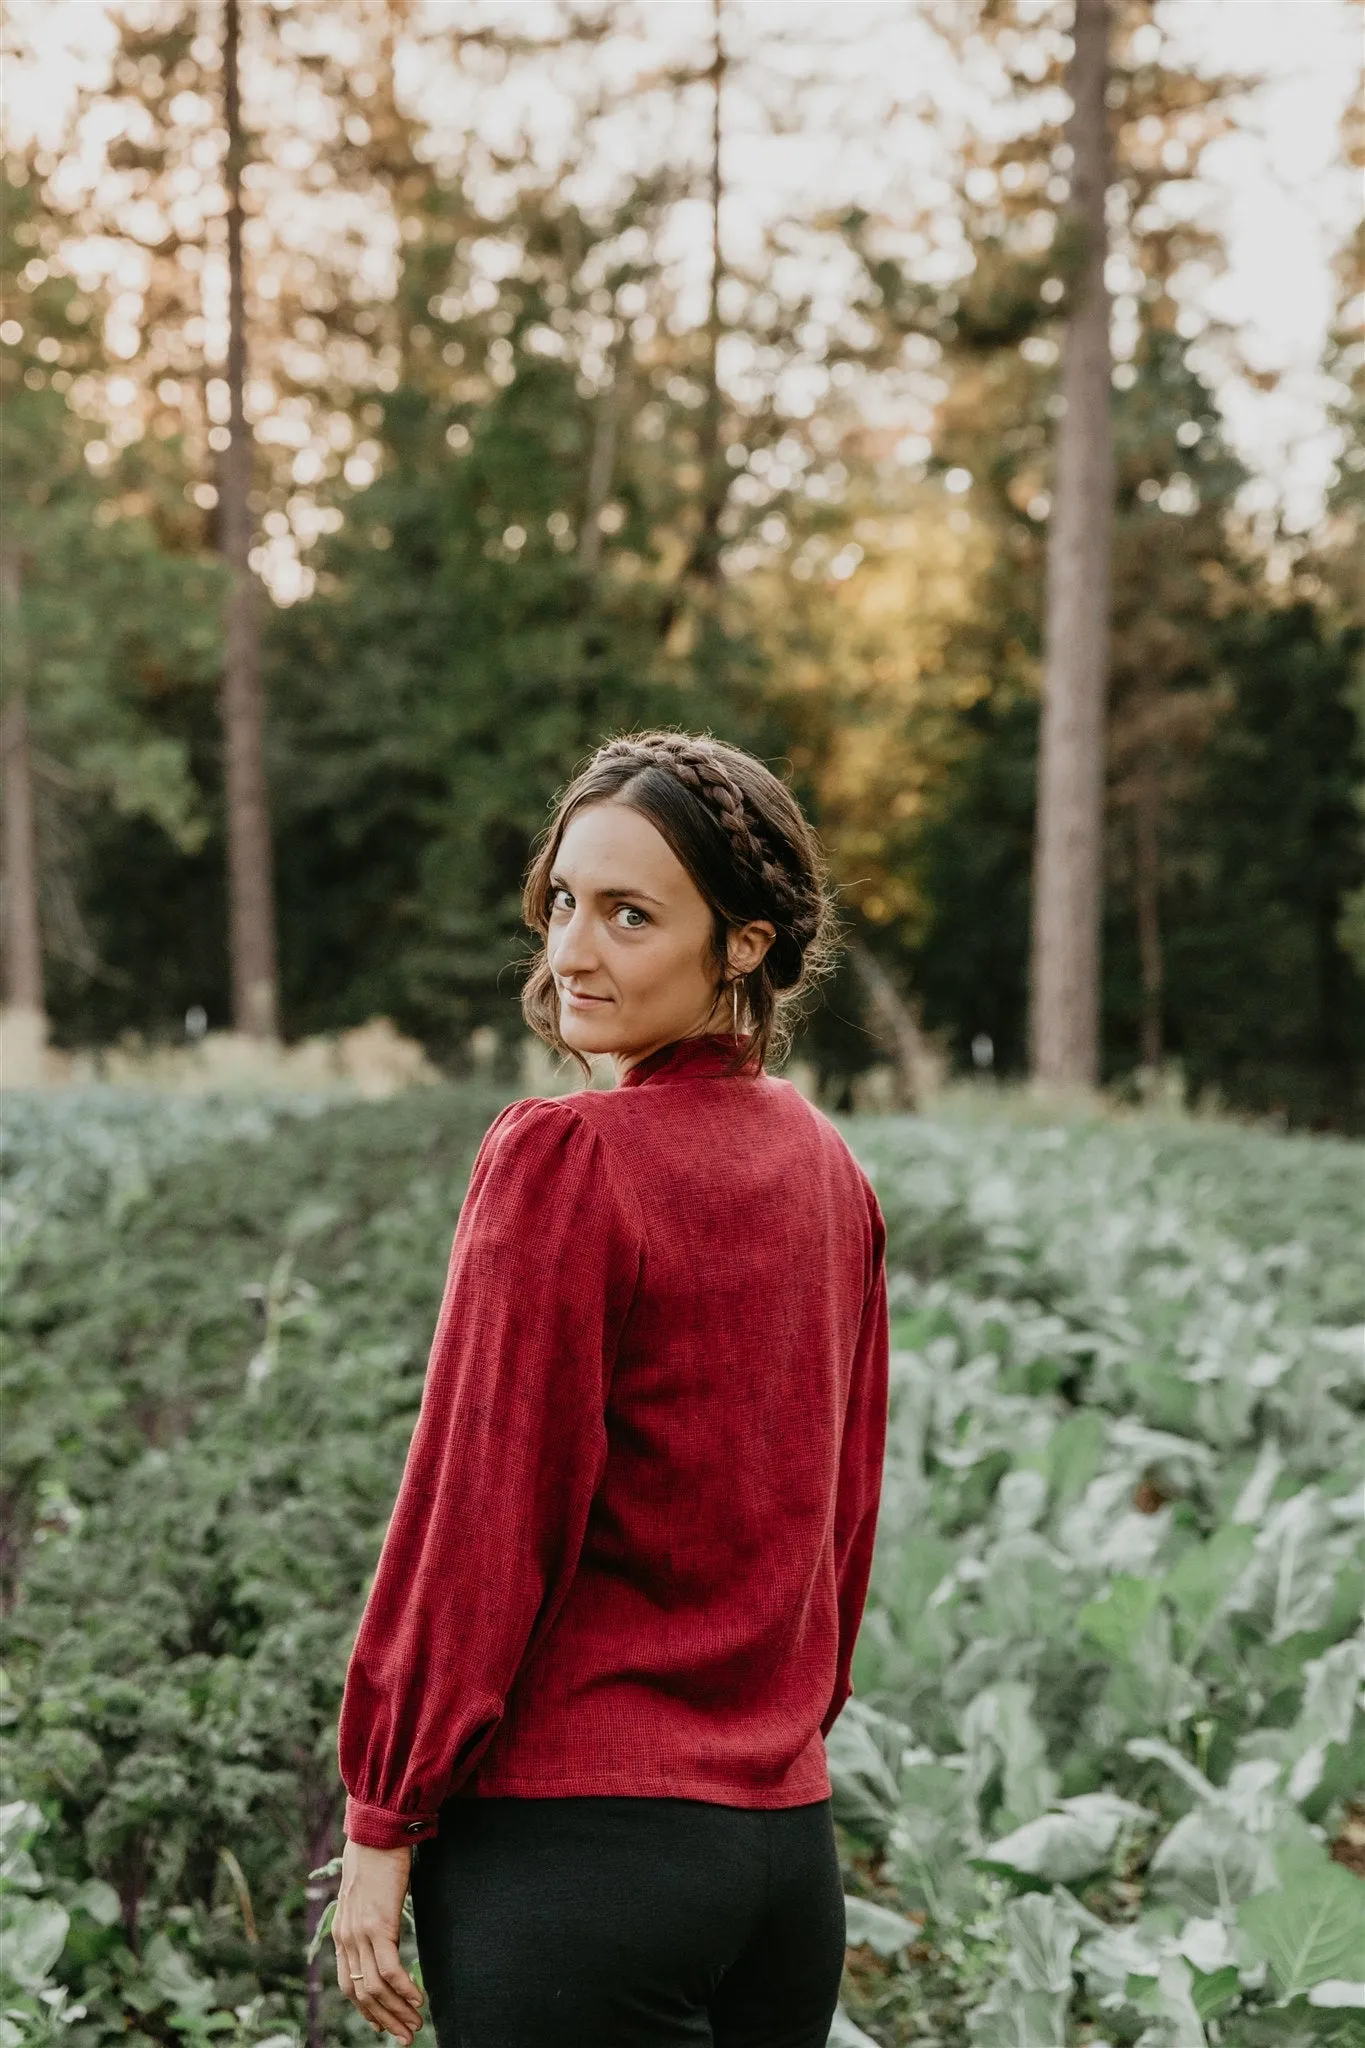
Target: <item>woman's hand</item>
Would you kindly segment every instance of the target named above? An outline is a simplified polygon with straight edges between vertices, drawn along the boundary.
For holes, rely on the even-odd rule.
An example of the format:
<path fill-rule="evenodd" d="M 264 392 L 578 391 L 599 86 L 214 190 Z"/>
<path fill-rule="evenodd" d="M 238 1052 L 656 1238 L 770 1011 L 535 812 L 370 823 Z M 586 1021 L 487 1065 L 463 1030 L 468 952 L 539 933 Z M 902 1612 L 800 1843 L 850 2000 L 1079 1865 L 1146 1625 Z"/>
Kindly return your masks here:
<path fill-rule="evenodd" d="M 340 1890 L 331 1932 L 336 1946 L 338 1987 L 376 2029 L 390 2033 L 407 2048 L 421 2024 L 422 1995 L 399 1959 L 402 1906 L 407 1892 L 412 1850 L 406 1846 L 389 1850 L 366 1847 L 347 1841 L 343 1852 Z"/>

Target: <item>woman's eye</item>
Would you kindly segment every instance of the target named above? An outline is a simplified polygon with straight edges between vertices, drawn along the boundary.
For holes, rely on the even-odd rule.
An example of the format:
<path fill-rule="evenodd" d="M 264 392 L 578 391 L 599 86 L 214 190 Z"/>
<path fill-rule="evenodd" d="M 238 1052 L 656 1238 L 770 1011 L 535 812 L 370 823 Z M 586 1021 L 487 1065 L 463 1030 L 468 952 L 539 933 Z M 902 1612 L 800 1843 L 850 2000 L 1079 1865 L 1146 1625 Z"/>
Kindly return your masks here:
<path fill-rule="evenodd" d="M 550 889 L 547 901 L 550 914 L 554 915 L 561 911 L 572 912 L 574 905 L 572 894 L 563 884 Z M 612 914 L 627 921 L 624 928 L 635 930 L 648 925 L 650 921 L 647 915 L 636 906 L 621 903 Z"/>

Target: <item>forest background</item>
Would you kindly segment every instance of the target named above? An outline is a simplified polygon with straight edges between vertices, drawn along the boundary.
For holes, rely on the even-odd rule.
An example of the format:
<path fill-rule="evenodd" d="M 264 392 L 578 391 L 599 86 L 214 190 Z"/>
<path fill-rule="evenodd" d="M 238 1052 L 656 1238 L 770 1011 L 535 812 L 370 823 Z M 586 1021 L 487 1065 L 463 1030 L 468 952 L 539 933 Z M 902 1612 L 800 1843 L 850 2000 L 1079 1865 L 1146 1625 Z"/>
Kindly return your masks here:
<path fill-rule="evenodd" d="M 72 96 L 67 133 L 9 147 L 1 238 L 7 986 L 24 915 L 41 979 L 22 988 L 60 1047 L 167 1041 L 244 1018 L 230 969 L 227 845 L 234 773 L 224 662 L 234 632 L 260 650 L 268 808 L 247 824 L 270 863 L 270 1029 L 293 1038 L 388 1016 L 451 1073 L 518 1058 L 519 878 L 555 791 L 607 732 L 656 721 L 710 729 L 784 767 L 826 838 L 853 947 L 801 1044 L 835 1106 L 882 1051 L 888 985 L 958 1068 L 1023 1072 L 1045 558 L 1059 351 L 1068 287 L 1065 20 L 1046 0 L 950 0 L 876 10 L 893 40 L 874 104 L 847 86 L 854 9 L 697 8 L 691 45 L 648 7 L 423 7 L 406 0 L 251 0 L 237 10 L 162 0 L 118 9 L 106 72 Z M 1191 1096 L 1322 1128 L 1365 1129 L 1365 904 L 1360 232 L 1342 244 L 1327 357 L 1341 447 L 1321 519 L 1290 532 L 1229 441 L 1215 392 L 1238 367 L 1239 337 L 1195 309 L 1188 286 L 1224 256 L 1198 196 L 1204 152 L 1251 116 L 1255 82 L 1182 61 L 1149 0 L 1113 10 L 1109 216 L 1116 480 L 1104 871 L 1102 1078 L 1132 1088 L 1173 1073 Z M 840 166 L 839 199 L 772 212 L 748 178 L 757 133 Z M 22 7 L 6 19 L 10 103 L 33 74 Z M 229 351 L 233 221 L 240 233 L 242 359 Z M 234 126 L 223 69 L 228 15 L 241 74 Z M 1341 146 L 1361 165 L 1359 115 L 1348 114 Z"/>

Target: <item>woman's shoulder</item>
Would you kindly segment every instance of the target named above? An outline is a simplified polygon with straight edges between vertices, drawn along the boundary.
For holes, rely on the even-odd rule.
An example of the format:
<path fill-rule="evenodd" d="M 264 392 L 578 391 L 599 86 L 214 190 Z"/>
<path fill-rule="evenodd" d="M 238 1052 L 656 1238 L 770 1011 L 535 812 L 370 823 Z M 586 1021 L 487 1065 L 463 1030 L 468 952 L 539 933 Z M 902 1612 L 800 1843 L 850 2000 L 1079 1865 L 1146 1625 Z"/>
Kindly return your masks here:
<path fill-rule="evenodd" d="M 874 1178 L 853 1148 L 844 1132 L 831 1116 L 786 1080 L 779 1084 L 795 1101 L 789 1104 L 793 1115 L 804 1117 L 813 1139 L 838 1166 L 851 1190 L 856 1188 L 860 1192 L 875 1226 L 882 1214 Z"/>
<path fill-rule="evenodd" d="M 486 1129 L 480 1147 L 480 1155 L 552 1149 L 576 1138 L 582 1139 L 590 1136 L 589 1126 L 576 1107 L 574 1096 L 541 1097 L 529 1096 L 505 1104 Z"/>
<path fill-rule="evenodd" d="M 601 1145 L 591 1119 L 582 1115 L 573 1097 L 525 1097 L 504 1105 L 485 1130 L 470 1176 L 469 1193 L 478 1208 L 510 1215 L 537 1213 L 590 1200 L 595 1204 L 607 1199 L 617 1179 L 608 1150 Z"/>

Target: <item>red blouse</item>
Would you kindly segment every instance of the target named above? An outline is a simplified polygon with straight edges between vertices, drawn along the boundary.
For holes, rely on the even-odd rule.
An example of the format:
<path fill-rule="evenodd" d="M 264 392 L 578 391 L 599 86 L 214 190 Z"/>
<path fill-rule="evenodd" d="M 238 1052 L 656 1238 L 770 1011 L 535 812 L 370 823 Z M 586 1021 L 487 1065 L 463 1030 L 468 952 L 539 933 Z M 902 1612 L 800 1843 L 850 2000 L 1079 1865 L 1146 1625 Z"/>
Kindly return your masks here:
<path fill-rule="evenodd" d="M 867 1592 L 884 1455 L 888 1362 L 884 1221 L 873 1188 L 839 1133 L 789 1082 L 765 1074 L 721 1075 L 734 1038 L 715 1033 L 674 1042 L 634 1066 L 617 1089 L 514 1101 L 484 1135 L 457 1225 L 418 1424 L 348 1670 L 338 1743 L 351 1840 L 384 1848 L 433 1834 L 441 1801 L 458 1796 L 669 1796 L 751 1807 L 802 1805 L 829 1795 L 823 1739 L 851 1691 L 850 1659 Z"/>

